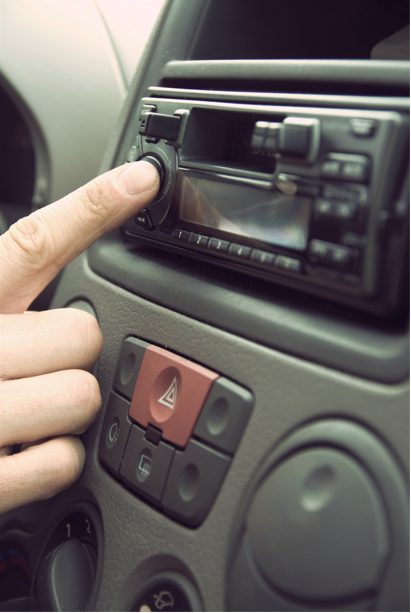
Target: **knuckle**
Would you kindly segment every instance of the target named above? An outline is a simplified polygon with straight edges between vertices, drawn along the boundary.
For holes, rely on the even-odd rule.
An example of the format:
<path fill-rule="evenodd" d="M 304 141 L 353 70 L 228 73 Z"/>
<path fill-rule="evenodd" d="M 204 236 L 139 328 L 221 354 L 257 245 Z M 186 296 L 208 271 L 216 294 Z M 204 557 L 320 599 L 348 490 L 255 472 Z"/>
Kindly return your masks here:
<path fill-rule="evenodd" d="M 9 228 L 8 236 L 12 253 L 16 253 L 17 257 L 26 265 L 35 270 L 43 268 L 52 259 L 53 249 L 53 240 L 46 224 L 42 222 L 37 213 L 35 212 L 28 216 L 21 218 Z"/>

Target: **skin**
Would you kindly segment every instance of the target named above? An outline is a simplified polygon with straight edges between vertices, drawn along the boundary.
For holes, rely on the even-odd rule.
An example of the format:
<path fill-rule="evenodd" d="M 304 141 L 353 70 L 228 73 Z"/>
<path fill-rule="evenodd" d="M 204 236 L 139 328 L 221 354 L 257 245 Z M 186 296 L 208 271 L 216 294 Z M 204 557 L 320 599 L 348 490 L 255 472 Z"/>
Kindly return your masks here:
<path fill-rule="evenodd" d="M 102 334 L 94 317 L 82 311 L 68 308 L 33 313 L 27 310 L 34 299 L 63 267 L 103 234 L 117 226 L 148 204 L 160 188 L 158 174 L 150 163 L 141 161 L 116 168 L 102 175 L 60 200 L 21 219 L 0 237 L 0 513 L 30 502 L 46 499 L 68 487 L 80 476 L 85 460 L 84 449 L 76 434 L 82 433 L 95 418 L 101 403 L 98 381 L 89 371 L 102 349 Z M 23 444 L 22 451 L 10 455 L 12 445 Z"/>

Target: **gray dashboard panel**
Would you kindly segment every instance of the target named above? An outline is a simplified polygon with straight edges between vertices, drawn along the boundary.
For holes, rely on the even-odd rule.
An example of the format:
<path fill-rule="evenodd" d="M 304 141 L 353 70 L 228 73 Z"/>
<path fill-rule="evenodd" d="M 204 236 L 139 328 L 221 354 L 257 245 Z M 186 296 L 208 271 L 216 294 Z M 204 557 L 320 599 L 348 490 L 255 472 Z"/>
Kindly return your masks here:
<path fill-rule="evenodd" d="M 386 383 L 396 382 L 407 378 L 409 365 L 409 342 L 407 333 L 381 328 L 367 316 L 346 318 L 346 311 L 328 303 L 316 301 L 302 294 L 290 293 L 278 287 L 269 288 L 255 279 L 240 279 L 232 272 L 212 270 L 205 264 L 173 256 L 142 246 L 127 247 L 115 236 L 111 239 L 102 239 L 88 251 L 91 268 L 100 275 L 157 303 L 190 315 L 197 319 L 236 333 L 262 344 L 367 378 Z"/>
<path fill-rule="evenodd" d="M 94 495 L 102 513 L 105 538 L 105 554 L 101 588 L 96 606 L 97 610 L 126 610 L 130 608 L 141 581 L 155 571 L 182 570 L 199 584 L 205 610 L 224 610 L 225 566 L 233 519 L 249 482 L 257 468 L 275 444 L 296 427 L 320 417 L 342 417 L 364 424 L 377 434 L 392 451 L 406 472 L 409 460 L 408 445 L 408 384 L 385 385 L 364 380 L 287 355 L 200 322 L 128 292 L 97 276 L 89 267 L 86 257 L 81 256 L 66 269 L 55 297 L 54 306 L 61 306 L 79 298 L 86 298 L 94 305 L 105 339 L 104 349 L 99 363 L 98 374 L 102 387 L 103 398 L 107 399 L 122 341 L 129 334 L 137 335 L 208 366 L 251 389 L 256 397 L 256 404 L 247 429 L 217 500 L 204 524 L 195 531 L 182 527 L 159 513 L 130 493 L 107 474 L 97 460 L 97 442 L 104 412 L 88 433 L 86 439 L 89 455 L 85 471 L 78 487 L 83 486 Z M 71 501 L 76 498 L 76 487 L 71 494 Z"/>

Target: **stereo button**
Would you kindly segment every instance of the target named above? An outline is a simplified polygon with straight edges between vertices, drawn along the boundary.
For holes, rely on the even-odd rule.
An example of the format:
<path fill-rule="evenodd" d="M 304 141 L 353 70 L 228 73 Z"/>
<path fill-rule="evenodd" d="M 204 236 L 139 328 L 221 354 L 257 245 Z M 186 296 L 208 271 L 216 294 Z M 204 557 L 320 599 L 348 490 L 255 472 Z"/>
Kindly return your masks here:
<path fill-rule="evenodd" d="M 251 253 L 251 259 L 256 262 L 261 263 L 259 264 L 269 265 L 273 264 L 275 256 L 275 255 L 269 252 L 264 251 L 256 249 L 253 249 Z"/>
<path fill-rule="evenodd" d="M 135 218 L 135 221 L 137 225 L 145 230 L 149 231 L 153 229 L 154 227 L 147 209 L 144 209 L 139 212 Z"/>
<path fill-rule="evenodd" d="M 334 265 L 339 267 L 343 267 L 347 265 L 351 261 L 352 257 L 352 251 L 350 248 L 342 246 L 333 246 L 329 248 L 328 260 Z"/>
<path fill-rule="evenodd" d="M 184 230 L 178 229 L 173 232 L 173 237 L 183 241 L 189 241 L 190 237 L 190 232 Z"/>
<path fill-rule="evenodd" d="M 311 240 L 309 249 L 310 259 L 314 264 L 319 263 L 342 268 L 348 265 L 352 260 L 354 256 L 354 250 L 348 247 L 340 245 L 337 245 L 318 240 Z"/>
<path fill-rule="evenodd" d="M 147 113 L 145 119 L 145 124 L 143 127 L 144 132 L 141 132 L 141 121 L 140 124 L 140 134 L 143 134 L 151 139 L 164 139 L 170 141 L 177 141 L 181 123 L 181 117 L 174 115 L 169 115 L 157 113 Z"/>
<path fill-rule="evenodd" d="M 208 245 L 209 237 L 195 233 L 191 233 L 189 238 L 189 242 L 194 244 L 198 246 L 205 247 Z"/>
<path fill-rule="evenodd" d="M 333 159 L 328 159 L 322 163 L 320 169 L 321 176 L 329 178 L 338 178 L 340 174 L 342 166 L 341 161 Z"/>
<path fill-rule="evenodd" d="M 320 198 L 315 201 L 314 206 L 314 211 L 317 217 L 333 217 L 335 213 L 335 202 L 324 198 Z"/>
<path fill-rule="evenodd" d="M 279 255 L 275 258 L 274 267 L 287 271 L 295 273 L 300 273 L 302 269 L 302 266 L 300 261 L 294 258 L 292 258 L 285 256 Z"/>
<path fill-rule="evenodd" d="M 362 161 L 348 161 L 343 163 L 341 174 L 341 178 L 356 182 L 364 182 L 368 180 L 369 174 L 369 163 L 366 157 Z"/>
<path fill-rule="evenodd" d="M 211 249 L 224 252 L 228 251 L 230 244 L 228 241 L 222 240 L 216 238 L 212 238 L 209 240 L 208 247 Z"/>
<path fill-rule="evenodd" d="M 335 207 L 335 211 L 334 216 L 340 220 L 352 221 L 356 216 L 359 208 L 357 203 L 351 202 L 338 202 Z"/>
<path fill-rule="evenodd" d="M 233 243 L 233 244 L 230 245 L 229 250 L 229 254 L 242 258 L 249 258 L 251 253 L 251 248 L 243 245 Z"/>
<path fill-rule="evenodd" d="M 376 131 L 377 125 L 376 120 L 368 118 L 353 118 L 350 122 L 350 130 L 353 135 L 359 137 L 368 138 L 373 137 Z"/>

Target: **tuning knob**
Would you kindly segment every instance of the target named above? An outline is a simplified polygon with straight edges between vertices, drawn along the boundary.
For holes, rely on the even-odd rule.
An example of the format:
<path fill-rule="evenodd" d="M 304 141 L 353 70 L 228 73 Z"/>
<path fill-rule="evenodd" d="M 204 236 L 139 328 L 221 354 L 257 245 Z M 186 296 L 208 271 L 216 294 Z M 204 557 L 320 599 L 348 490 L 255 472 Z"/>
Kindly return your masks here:
<path fill-rule="evenodd" d="M 251 141 L 251 147 L 254 153 L 258 154 L 279 155 L 304 159 L 310 162 L 315 161 L 318 152 L 320 137 L 320 125 L 318 120 L 314 118 L 296 117 L 286 117 L 283 122 L 274 122 L 260 121 L 255 123 Z"/>

